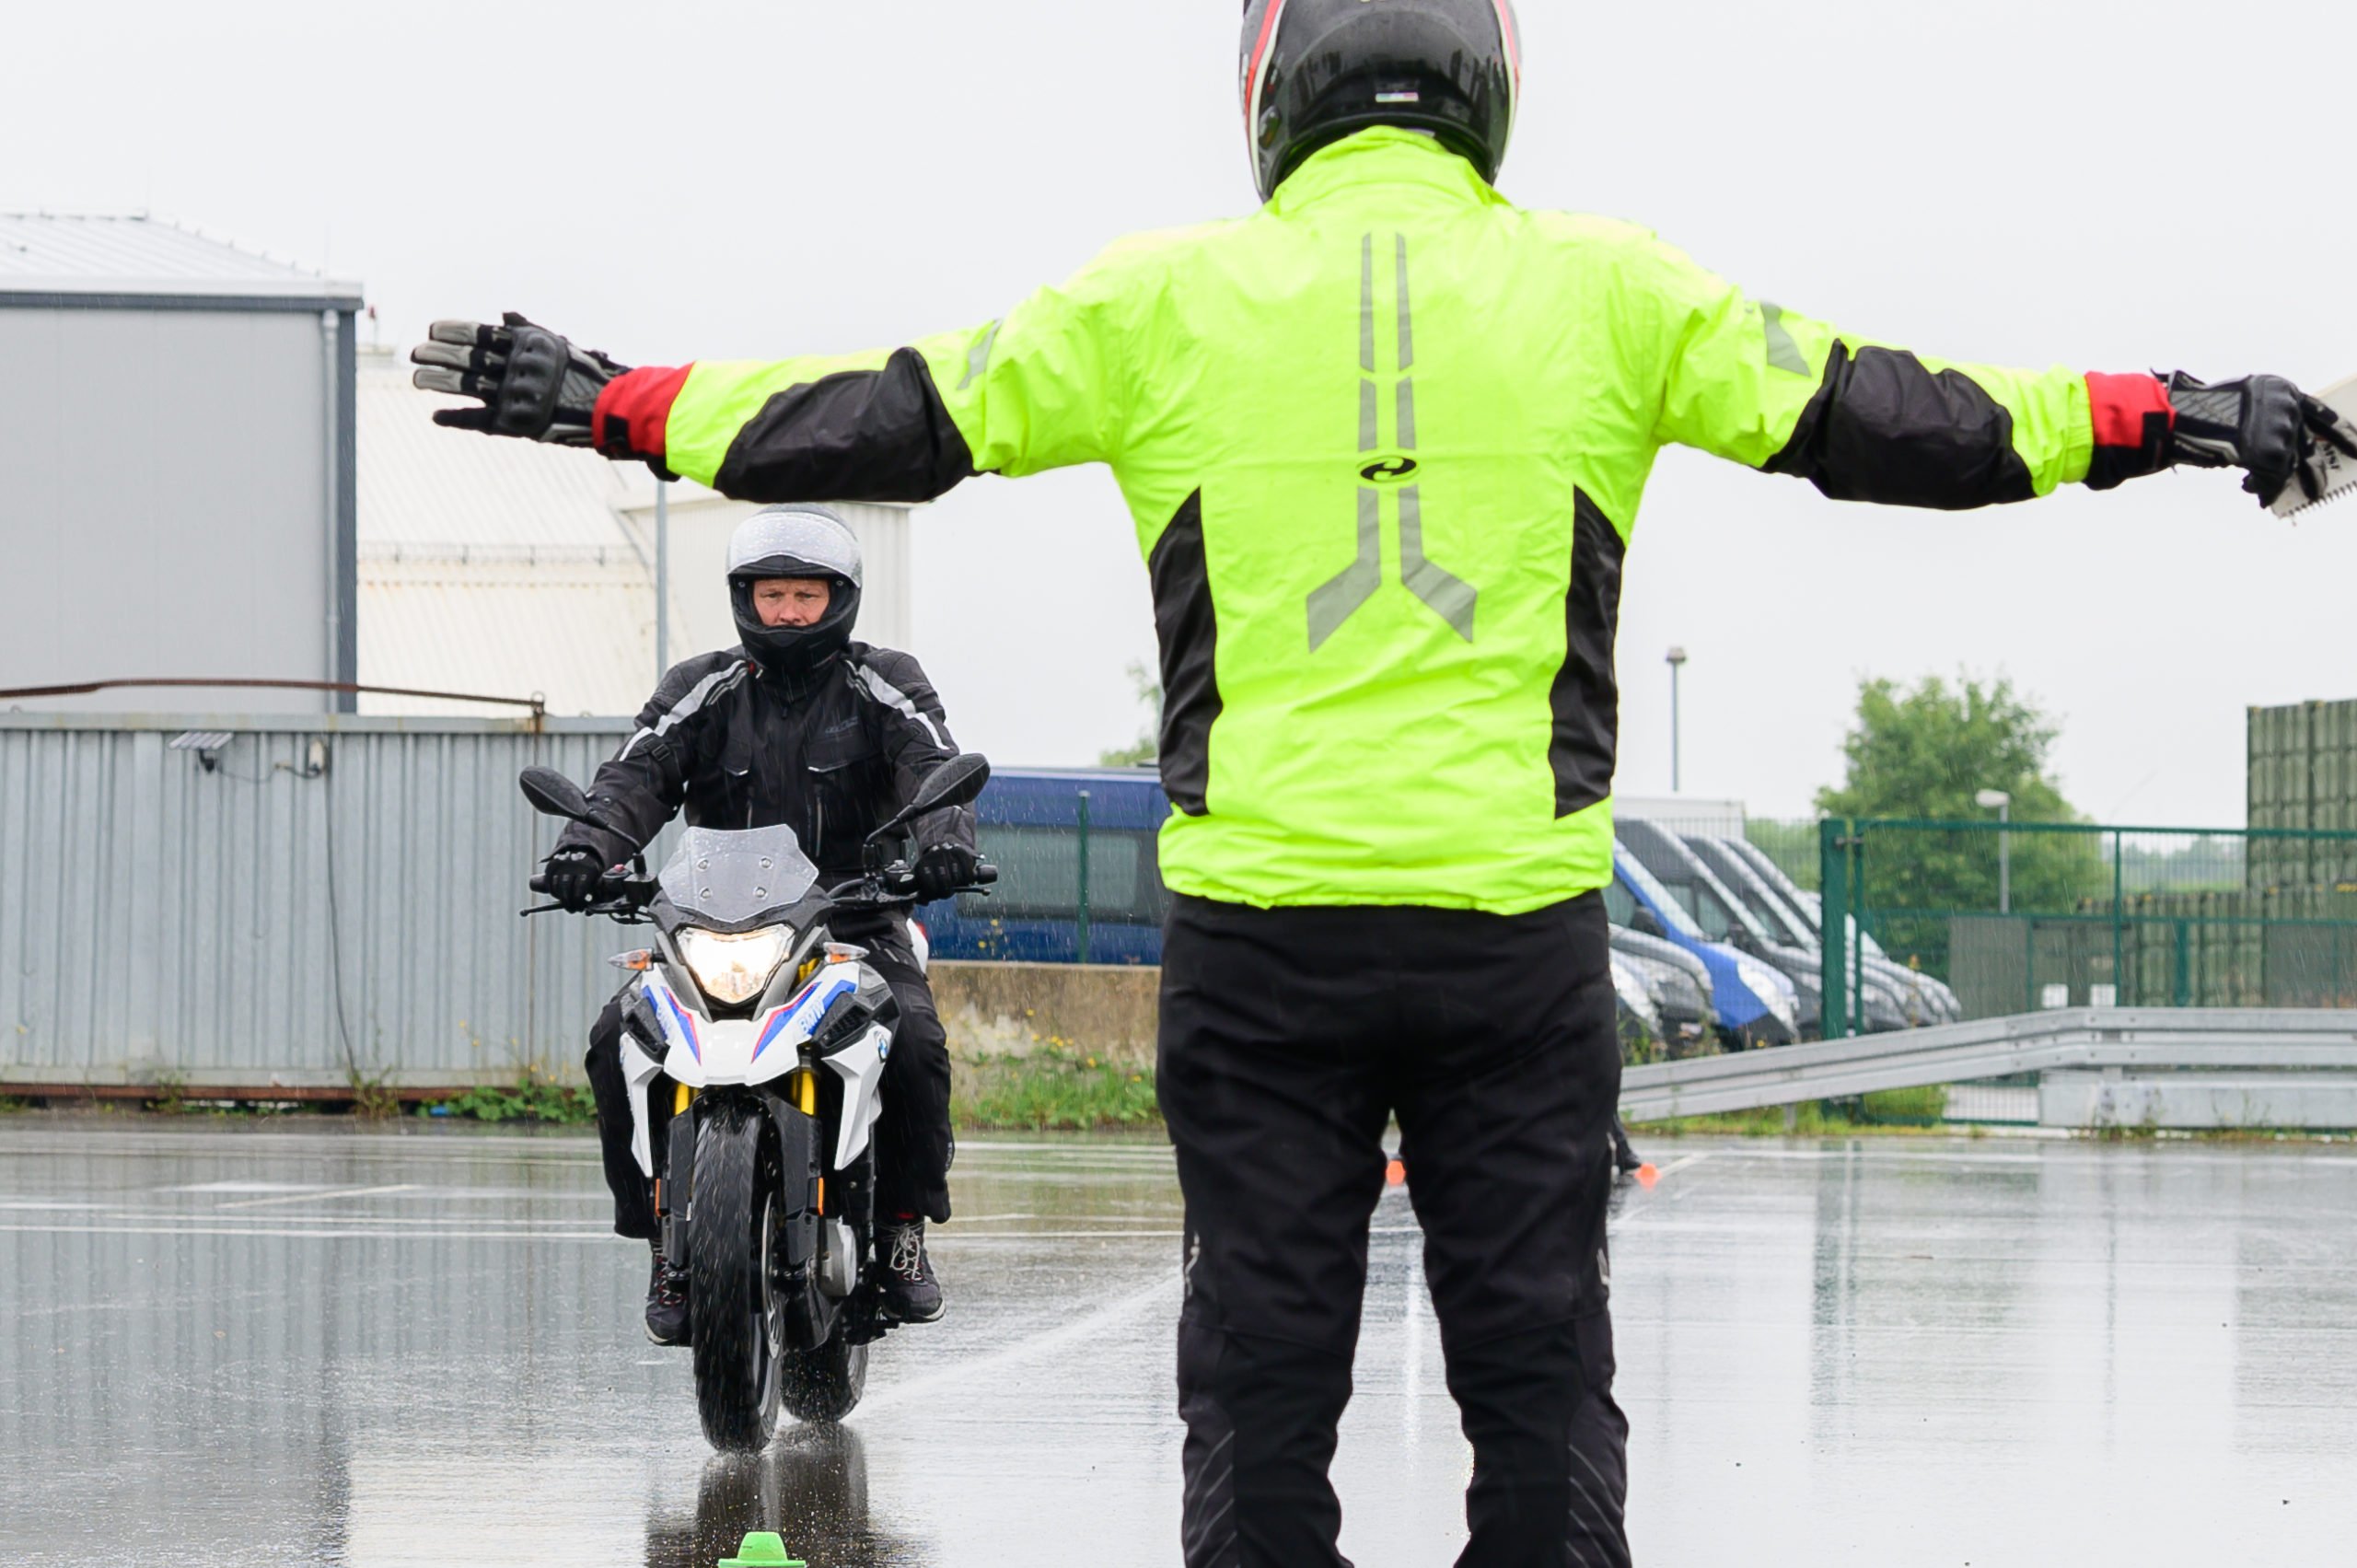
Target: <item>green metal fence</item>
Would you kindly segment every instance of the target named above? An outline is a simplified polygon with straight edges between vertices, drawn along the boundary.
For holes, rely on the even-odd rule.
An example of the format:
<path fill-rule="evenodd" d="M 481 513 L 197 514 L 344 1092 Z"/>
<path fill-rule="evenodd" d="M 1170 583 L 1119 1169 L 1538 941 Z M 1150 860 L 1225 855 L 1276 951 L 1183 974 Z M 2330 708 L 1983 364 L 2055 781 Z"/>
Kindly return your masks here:
<path fill-rule="evenodd" d="M 1825 1034 L 1852 1033 L 1861 1014 L 1860 953 L 1877 947 L 1889 959 L 1928 971 L 1952 987 L 1968 1018 L 2067 1006 L 2345 1006 L 2357 1005 L 2357 831 L 2282 829 L 2235 830 L 1988 821 L 1826 820 L 1818 826 L 1818 872 L 1827 935 L 1847 935 L 1825 945 Z"/>

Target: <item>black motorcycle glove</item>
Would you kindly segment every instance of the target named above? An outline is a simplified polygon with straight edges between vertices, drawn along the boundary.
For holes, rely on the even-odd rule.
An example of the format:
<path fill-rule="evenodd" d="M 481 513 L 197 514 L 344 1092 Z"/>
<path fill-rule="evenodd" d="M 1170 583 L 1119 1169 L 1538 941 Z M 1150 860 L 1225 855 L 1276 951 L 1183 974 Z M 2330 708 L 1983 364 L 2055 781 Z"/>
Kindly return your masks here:
<path fill-rule="evenodd" d="M 2240 467 L 2247 470 L 2244 488 L 2270 506 L 2295 482 L 2311 502 L 2321 494 L 2321 442 L 2357 459 L 2357 434 L 2338 414 L 2281 377 L 2260 376 L 2211 385 L 2179 371 L 2164 381 L 2174 414 L 2168 439 L 2167 461 L 2194 467 Z"/>
<path fill-rule="evenodd" d="M 593 415 L 600 391 L 628 369 L 601 353 L 575 347 L 564 338 L 510 311 L 499 325 L 457 320 L 435 320 L 426 342 L 412 349 L 413 382 L 420 389 L 479 399 L 484 407 L 438 410 L 432 417 L 444 426 L 586 447 L 593 444 Z"/>
<path fill-rule="evenodd" d="M 937 900 L 972 883 L 980 862 L 974 850 L 956 843 L 940 843 L 927 848 L 920 854 L 913 870 L 918 893 L 924 902 Z"/>
<path fill-rule="evenodd" d="M 547 891 L 564 909 L 577 912 L 587 909 L 598 901 L 599 886 L 606 870 L 597 854 L 583 845 L 561 846 L 548 857 L 542 880 Z"/>

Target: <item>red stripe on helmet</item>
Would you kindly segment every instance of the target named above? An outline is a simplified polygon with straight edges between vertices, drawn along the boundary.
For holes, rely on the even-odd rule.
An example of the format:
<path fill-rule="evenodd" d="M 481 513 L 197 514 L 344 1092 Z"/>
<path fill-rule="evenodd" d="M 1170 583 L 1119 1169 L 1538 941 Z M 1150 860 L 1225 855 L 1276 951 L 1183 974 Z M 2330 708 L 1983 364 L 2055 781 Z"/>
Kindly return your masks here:
<path fill-rule="evenodd" d="M 1513 95 L 1509 106 L 1509 122 L 1519 94 L 1520 66 L 1519 41 L 1511 0 L 1495 0 L 1495 6 L 1510 70 Z"/>
<path fill-rule="evenodd" d="M 1244 84 L 1244 109 L 1248 135 L 1253 134 L 1260 89 L 1279 17 L 1285 0 L 1271 0 L 1248 64 Z"/>

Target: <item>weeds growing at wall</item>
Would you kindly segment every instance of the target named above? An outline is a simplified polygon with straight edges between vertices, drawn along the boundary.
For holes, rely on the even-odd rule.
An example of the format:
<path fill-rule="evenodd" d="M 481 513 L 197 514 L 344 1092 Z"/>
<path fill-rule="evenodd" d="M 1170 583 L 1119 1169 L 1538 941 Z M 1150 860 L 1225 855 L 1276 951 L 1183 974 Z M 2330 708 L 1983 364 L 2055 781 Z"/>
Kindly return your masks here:
<path fill-rule="evenodd" d="M 1053 1130 L 1148 1129 L 1161 1125 L 1151 1069 L 1117 1063 L 1074 1049 L 1051 1045 L 1021 1056 L 987 1056 L 958 1061 L 954 1076 L 951 1112 L 954 1124 L 965 1130 Z"/>
<path fill-rule="evenodd" d="M 528 1073 L 513 1086 L 478 1086 L 455 1096 L 419 1104 L 415 1113 L 422 1117 L 452 1117 L 491 1123 L 519 1122 L 573 1125 L 595 1121 L 595 1100 L 587 1087 L 559 1084 Z"/>

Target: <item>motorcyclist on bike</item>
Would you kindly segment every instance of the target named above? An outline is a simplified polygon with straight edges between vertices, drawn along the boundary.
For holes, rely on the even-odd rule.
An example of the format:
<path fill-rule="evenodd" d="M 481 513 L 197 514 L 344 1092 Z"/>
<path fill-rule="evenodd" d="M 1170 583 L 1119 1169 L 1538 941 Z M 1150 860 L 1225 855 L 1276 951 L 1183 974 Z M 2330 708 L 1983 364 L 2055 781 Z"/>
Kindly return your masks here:
<path fill-rule="evenodd" d="M 644 846 L 682 807 L 691 825 L 732 829 L 790 826 L 829 887 L 858 874 L 866 836 L 908 801 L 929 772 L 957 753 L 939 699 L 912 656 L 852 641 L 864 573 L 853 531 L 824 505 L 770 506 L 740 523 L 730 541 L 726 576 L 741 645 L 683 661 L 666 675 L 620 752 L 598 769 L 587 795 L 606 830 L 577 822 L 564 830 L 546 865 L 545 885 L 558 902 L 576 911 L 597 902 L 601 876 Z M 953 1146 L 948 1117 L 950 1073 L 945 1033 L 903 919 L 879 918 L 871 929 L 837 927 L 836 935 L 869 947 L 869 961 L 892 986 L 901 1015 L 888 1063 L 877 1139 L 876 1207 L 884 1310 L 905 1323 L 931 1321 L 943 1312 L 943 1296 L 924 1248 L 924 1225 L 951 1217 L 946 1178 Z M 685 1341 L 687 1272 L 662 1254 L 649 1183 L 632 1153 L 632 1109 L 620 1057 L 621 1010 L 619 997 L 595 1023 L 586 1057 L 618 1234 L 647 1240 L 653 1249 L 646 1330 L 659 1344 Z M 972 881 L 977 864 L 971 811 L 959 807 L 928 813 L 914 823 L 917 892 L 929 901 Z M 649 1086 L 657 1121 L 669 1116 L 672 1083 L 659 1074 Z"/>
<path fill-rule="evenodd" d="M 1452 1393 L 1473 1450 L 1464 1564 L 1625 1564 L 1626 1421 L 1616 1402 L 1605 1244 L 1619 1052 L 1600 889 L 1610 881 L 1620 584 L 1643 494 L 1662 447 L 1681 443 L 1843 499 L 1952 509 L 2031 500 L 2074 482 L 2102 489 L 2176 466 L 2239 468 L 2260 498 L 2316 488 L 2327 446 L 2357 451 L 2328 412 L 2287 381 L 2011 369 L 1929 359 L 1748 296 L 1641 227 L 1516 205 L 1496 189 L 1521 80 L 1509 0 L 1246 0 L 1238 61 L 1244 127 L 1262 205 L 1249 216 L 1127 238 L 997 319 L 864 353 L 625 368 L 527 320 L 435 323 L 418 384 L 482 400 L 435 415 L 444 424 L 633 456 L 746 498 L 926 499 L 969 479 L 1101 461 L 1114 470 L 1147 563 L 1165 679 L 1159 767 L 1175 810 L 1159 841 L 1174 903 L 1165 934 L 1157 1085 L 1186 1205 L 1178 1367 L 1187 1563 L 1333 1568 L 1341 1511 L 1327 1475 L 1351 1382 L 1386 1127 L 1396 1113 Z"/>

